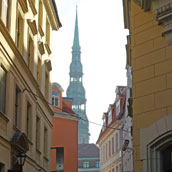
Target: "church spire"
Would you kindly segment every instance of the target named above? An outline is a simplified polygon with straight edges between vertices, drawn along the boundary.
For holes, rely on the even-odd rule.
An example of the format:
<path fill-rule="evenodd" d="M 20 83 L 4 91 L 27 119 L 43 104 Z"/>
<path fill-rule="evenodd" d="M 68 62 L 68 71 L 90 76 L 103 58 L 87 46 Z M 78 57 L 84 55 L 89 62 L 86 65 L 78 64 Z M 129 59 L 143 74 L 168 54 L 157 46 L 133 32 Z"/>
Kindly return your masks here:
<path fill-rule="evenodd" d="M 70 77 L 70 81 L 69 85 L 67 89 L 67 97 L 69 97 L 73 98 L 72 103 L 72 110 L 80 117 L 86 121 L 88 121 L 88 119 L 86 113 L 86 104 L 85 89 L 83 85 L 83 81 L 82 76 L 83 78 L 83 73 L 81 59 L 81 54 L 79 42 L 78 22 L 77 9 L 76 7 L 75 31 L 74 29 L 74 39 L 72 49 L 72 61 L 70 65 L 70 70 L 69 75 Z M 84 122 L 81 119 L 78 124 L 78 143 L 81 144 L 85 143 L 89 143 L 89 135 L 90 137 L 89 130 L 89 124 Z"/>
<path fill-rule="evenodd" d="M 75 50 L 80 50 L 79 39 L 79 35 L 78 22 L 77 8 L 77 5 L 76 8 L 76 14 L 75 25 L 74 36 L 73 45 L 72 49 Z"/>

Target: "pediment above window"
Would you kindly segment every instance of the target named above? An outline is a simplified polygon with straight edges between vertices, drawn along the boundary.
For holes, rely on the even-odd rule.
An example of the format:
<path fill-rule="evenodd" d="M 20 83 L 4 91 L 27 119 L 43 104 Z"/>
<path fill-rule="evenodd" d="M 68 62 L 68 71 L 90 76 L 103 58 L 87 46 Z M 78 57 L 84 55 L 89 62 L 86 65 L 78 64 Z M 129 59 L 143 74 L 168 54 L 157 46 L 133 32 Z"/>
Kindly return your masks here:
<path fill-rule="evenodd" d="M 172 0 L 170 0 L 171 2 L 168 3 L 164 5 L 160 5 L 156 10 L 155 8 L 155 14 L 157 19 L 159 23 L 159 24 L 163 24 L 165 26 L 163 32 L 162 31 L 162 36 L 166 36 L 165 37 L 169 45 L 172 45 L 172 5 Z"/>
<path fill-rule="evenodd" d="M 16 132 L 13 136 L 11 142 L 12 147 L 13 147 L 20 152 L 22 152 L 26 153 L 29 149 L 29 147 L 26 135 L 25 134 L 20 132 Z"/>
<path fill-rule="evenodd" d="M 47 68 L 49 72 L 52 70 L 51 60 L 48 59 L 44 61 Z"/>
<path fill-rule="evenodd" d="M 36 22 L 37 21 L 33 20 L 28 19 L 27 21 L 30 28 L 34 36 L 35 35 L 38 33 L 38 32 L 36 24 Z"/>
<path fill-rule="evenodd" d="M 41 55 L 45 54 L 44 46 L 43 42 L 39 41 L 41 42 L 38 42 L 38 48 Z"/>

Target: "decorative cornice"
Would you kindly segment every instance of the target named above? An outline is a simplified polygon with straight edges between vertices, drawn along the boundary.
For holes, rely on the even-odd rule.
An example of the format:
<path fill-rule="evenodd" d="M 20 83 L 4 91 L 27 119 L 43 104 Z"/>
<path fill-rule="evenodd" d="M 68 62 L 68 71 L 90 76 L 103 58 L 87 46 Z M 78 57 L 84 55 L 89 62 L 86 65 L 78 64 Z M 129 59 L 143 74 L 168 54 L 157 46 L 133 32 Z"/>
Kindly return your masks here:
<path fill-rule="evenodd" d="M 63 119 L 75 121 L 79 121 L 81 119 L 77 116 L 75 116 L 65 112 L 54 112 L 54 117 L 60 118 Z"/>
<path fill-rule="evenodd" d="M 165 36 L 169 45 L 172 45 L 172 2 L 167 4 L 163 6 L 162 6 L 155 10 L 155 14 L 157 19 L 159 23 L 160 24 L 164 24 L 165 28 L 164 26 L 164 29 L 162 33 L 162 36 Z"/>
<path fill-rule="evenodd" d="M 43 3 L 44 1 L 44 5 L 47 12 L 47 14 L 50 20 L 51 25 L 53 30 L 57 30 L 62 26 L 59 19 L 56 5 L 54 0 L 44 0 Z"/>
<path fill-rule="evenodd" d="M 160 7 L 161 8 L 156 9 L 155 11 L 156 17 L 161 24 L 161 21 L 165 19 L 166 17 L 166 19 L 170 17 L 171 17 L 172 13 L 172 2 L 170 3 L 165 5 Z"/>
<path fill-rule="evenodd" d="M 19 3 L 24 13 L 27 13 L 28 11 L 27 1 L 25 0 L 18 0 Z"/>
<path fill-rule="evenodd" d="M 27 22 L 34 36 L 35 35 L 38 33 L 38 32 L 36 24 L 36 22 L 37 21 L 28 19 Z"/>

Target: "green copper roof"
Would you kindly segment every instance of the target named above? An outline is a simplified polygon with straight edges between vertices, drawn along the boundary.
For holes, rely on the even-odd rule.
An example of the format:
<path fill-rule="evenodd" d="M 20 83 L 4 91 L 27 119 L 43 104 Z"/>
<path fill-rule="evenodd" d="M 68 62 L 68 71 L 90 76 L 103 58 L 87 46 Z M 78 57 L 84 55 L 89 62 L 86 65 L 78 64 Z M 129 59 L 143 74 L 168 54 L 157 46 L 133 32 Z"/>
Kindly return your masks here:
<path fill-rule="evenodd" d="M 72 99 L 73 111 L 80 117 L 86 120 L 87 120 L 86 109 L 86 105 L 85 90 L 82 81 L 83 72 L 82 68 L 81 59 L 81 55 L 79 41 L 78 19 L 77 12 L 77 8 L 76 11 L 76 17 L 75 24 L 74 37 L 72 49 L 72 61 L 70 65 L 70 73 L 69 71 L 70 79 L 70 83 L 67 89 L 67 97 L 71 97 Z M 86 123 L 81 120 L 80 120 L 78 124 L 78 142 L 79 144 L 84 143 L 89 143 L 89 138 L 88 123 Z"/>
<path fill-rule="evenodd" d="M 75 25 L 74 36 L 73 45 L 72 49 L 75 50 L 73 49 L 80 51 L 79 37 L 79 32 L 78 25 L 78 21 L 77 8 L 76 9 L 76 16 Z"/>

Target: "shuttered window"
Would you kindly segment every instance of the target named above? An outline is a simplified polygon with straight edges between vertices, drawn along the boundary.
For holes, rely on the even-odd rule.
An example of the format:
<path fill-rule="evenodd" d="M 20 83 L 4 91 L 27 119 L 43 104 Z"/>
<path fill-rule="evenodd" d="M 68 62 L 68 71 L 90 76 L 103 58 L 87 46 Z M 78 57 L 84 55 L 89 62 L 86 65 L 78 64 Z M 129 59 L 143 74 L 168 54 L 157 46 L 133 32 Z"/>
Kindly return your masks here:
<path fill-rule="evenodd" d="M 5 108 L 6 94 L 6 72 L 0 65 L 0 112 L 4 114 L 5 114 Z"/>

